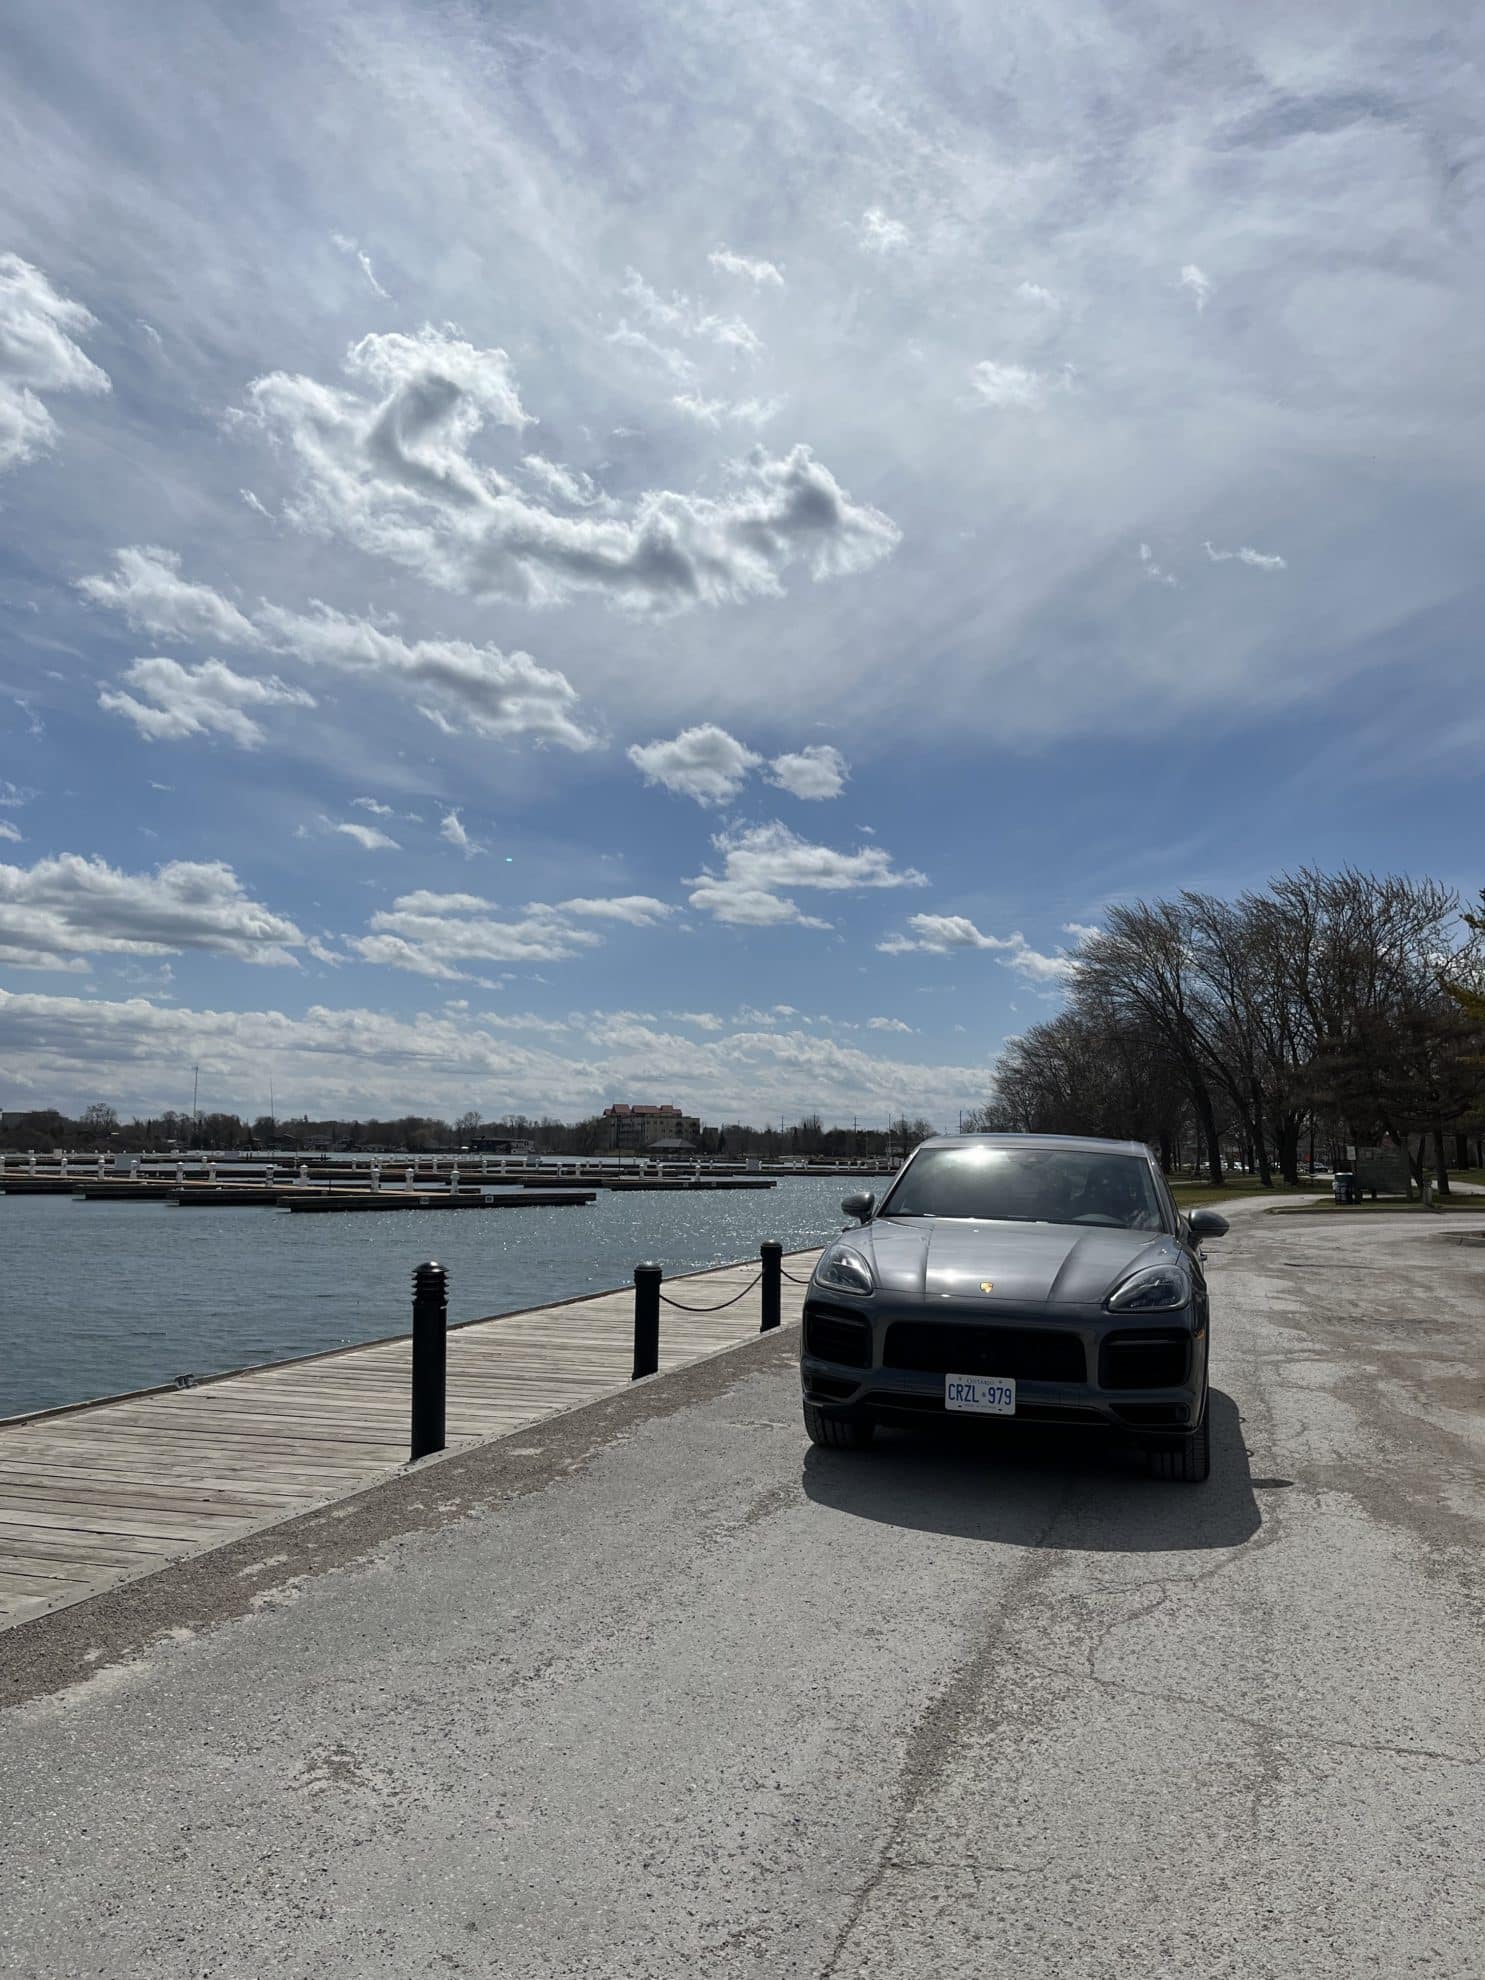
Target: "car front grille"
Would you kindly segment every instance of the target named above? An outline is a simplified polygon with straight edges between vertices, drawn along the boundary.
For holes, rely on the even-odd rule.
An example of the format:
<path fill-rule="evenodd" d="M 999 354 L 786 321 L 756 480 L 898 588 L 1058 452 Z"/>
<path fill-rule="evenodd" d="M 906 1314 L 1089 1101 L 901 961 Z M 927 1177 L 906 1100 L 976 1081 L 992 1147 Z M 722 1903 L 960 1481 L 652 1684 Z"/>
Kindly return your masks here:
<path fill-rule="evenodd" d="M 869 1368 L 871 1357 L 870 1326 L 864 1314 L 813 1304 L 806 1305 L 804 1320 L 804 1342 L 806 1354 L 841 1365 L 859 1368 Z"/>
<path fill-rule="evenodd" d="M 1100 1387 L 1111 1390 L 1131 1390 L 1181 1386 L 1188 1379 L 1190 1335 L 1176 1328 L 1111 1333 L 1102 1339 L 1100 1355 Z"/>
<path fill-rule="evenodd" d="M 888 1326 L 883 1361 L 885 1367 L 942 1373 L 996 1375 L 1016 1379 L 1074 1383 L 1086 1382 L 1086 1363 L 1082 1341 L 1076 1334 L 1048 1328 L 1025 1328 L 933 1321 L 897 1321 Z"/>

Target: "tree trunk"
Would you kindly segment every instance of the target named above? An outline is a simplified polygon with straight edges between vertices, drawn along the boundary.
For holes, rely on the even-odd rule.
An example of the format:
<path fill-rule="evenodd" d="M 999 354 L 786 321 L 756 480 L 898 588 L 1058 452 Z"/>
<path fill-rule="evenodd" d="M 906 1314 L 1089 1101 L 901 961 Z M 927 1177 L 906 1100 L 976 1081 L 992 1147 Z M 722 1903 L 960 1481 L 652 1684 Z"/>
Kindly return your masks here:
<path fill-rule="evenodd" d="M 1163 1174 L 1170 1176 L 1173 1164 L 1173 1153 L 1171 1133 L 1169 1127 L 1163 1125 L 1159 1131 L 1159 1158 Z"/>
<path fill-rule="evenodd" d="M 1251 1085 L 1253 1140 L 1261 1188 L 1272 1188 L 1273 1179 L 1267 1145 L 1262 1092 L 1256 1078 Z"/>
<path fill-rule="evenodd" d="M 1212 1185 L 1219 1186 L 1224 1182 L 1220 1139 L 1210 1093 L 1198 1074 L 1193 1073 L 1191 1082 L 1193 1103 L 1197 1114 L 1200 1133 L 1205 1142 L 1208 1179 Z"/>
<path fill-rule="evenodd" d="M 1432 1132 L 1434 1148 L 1436 1178 L 1439 1196 L 1446 1197 L 1451 1194 L 1449 1173 L 1445 1148 L 1444 1132 L 1441 1126 L 1435 1125 Z"/>
<path fill-rule="evenodd" d="M 1300 1180 L 1298 1168 L 1298 1150 L 1301 1124 L 1296 1116 L 1281 1116 L 1277 1129 L 1277 1150 L 1283 1181 L 1292 1186 L 1298 1186 Z M 1313 1152 L 1310 1159 L 1313 1166 Z"/>
<path fill-rule="evenodd" d="M 1467 1134 L 1456 1130 L 1454 1138 L 1455 1142 L 1454 1167 L 1461 1169 L 1470 1167 L 1469 1139 Z"/>

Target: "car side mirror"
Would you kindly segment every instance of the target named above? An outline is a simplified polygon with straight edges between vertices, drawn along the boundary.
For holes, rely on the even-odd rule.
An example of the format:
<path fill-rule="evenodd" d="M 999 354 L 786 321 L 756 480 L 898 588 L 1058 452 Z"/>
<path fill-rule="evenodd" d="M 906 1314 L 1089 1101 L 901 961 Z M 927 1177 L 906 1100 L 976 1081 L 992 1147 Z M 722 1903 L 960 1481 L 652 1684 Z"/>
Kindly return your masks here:
<path fill-rule="evenodd" d="M 1224 1236 L 1230 1229 L 1228 1220 L 1214 1210 L 1199 1208 L 1189 1214 L 1187 1221 L 1192 1238 L 1196 1241 Z"/>
<path fill-rule="evenodd" d="M 875 1206 L 876 1198 L 873 1192 L 854 1192 L 843 1198 L 840 1206 L 843 1213 L 863 1224 L 870 1222 Z"/>

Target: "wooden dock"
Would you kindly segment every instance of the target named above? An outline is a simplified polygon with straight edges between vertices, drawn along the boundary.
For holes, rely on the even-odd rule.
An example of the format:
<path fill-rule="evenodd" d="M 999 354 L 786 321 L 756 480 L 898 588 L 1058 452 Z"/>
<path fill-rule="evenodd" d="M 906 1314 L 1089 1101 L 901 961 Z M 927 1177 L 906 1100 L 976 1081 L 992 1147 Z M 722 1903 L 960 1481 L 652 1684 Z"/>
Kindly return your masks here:
<path fill-rule="evenodd" d="M 411 1347 L 404 1337 L 209 1379 L 185 1390 L 171 1387 L 0 1422 L 0 1629 L 361 1489 L 405 1464 L 408 1452 Z M 602 1395 L 627 1381 L 632 1364 L 634 1294 L 627 1289 L 451 1327 L 448 1339 L 447 1433 L 449 1449 L 498 1436 Z M 664 1292 L 690 1305 L 722 1308 L 710 1316 L 661 1307 L 661 1372 L 755 1336 L 761 1318 L 759 1289 L 721 1307 L 757 1275 L 757 1260 L 666 1281 Z M 784 1278 L 783 1324 L 799 1318 L 804 1287 Z M 819 1252 L 786 1255 L 785 1272 L 805 1278 Z"/>

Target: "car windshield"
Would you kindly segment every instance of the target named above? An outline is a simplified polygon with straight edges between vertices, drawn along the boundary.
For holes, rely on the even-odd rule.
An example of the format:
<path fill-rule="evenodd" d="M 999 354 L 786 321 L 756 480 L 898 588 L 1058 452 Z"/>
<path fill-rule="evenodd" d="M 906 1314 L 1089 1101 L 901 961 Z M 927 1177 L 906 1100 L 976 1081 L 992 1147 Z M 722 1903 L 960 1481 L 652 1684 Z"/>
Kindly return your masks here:
<path fill-rule="evenodd" d="M 1136 1155 L 1056 1149 L 969 1145 L 923 1149 L 915 1156 L 887 1198 L 879 1215 L 1043 1222 L 1153 1230 L 1165 1227 L 1160 1201 L 1149 1163 Z"/>

